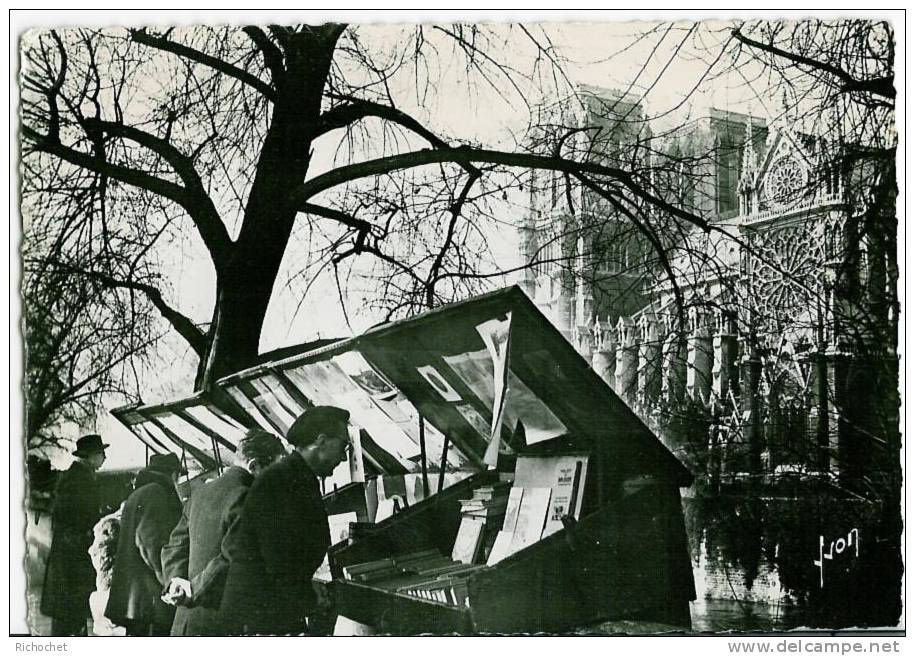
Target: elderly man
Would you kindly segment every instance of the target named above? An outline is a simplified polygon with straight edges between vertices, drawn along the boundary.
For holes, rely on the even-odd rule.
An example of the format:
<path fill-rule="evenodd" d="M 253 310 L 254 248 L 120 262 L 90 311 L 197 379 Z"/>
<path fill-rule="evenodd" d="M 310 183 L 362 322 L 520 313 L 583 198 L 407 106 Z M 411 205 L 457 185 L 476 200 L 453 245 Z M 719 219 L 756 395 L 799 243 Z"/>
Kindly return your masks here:
<path fill-rule="evenodd" d="M 107 444 L 103 444 L 101 436 L 93 434 L 82 437 L 77 441 L 73 465 L 58 478 L 52 512 L 52 540 L 42 593 L 41 611 L 52 619 L 51 632 L 53 636 L 85 635 L 87 631 L 87 620 L 90 616 L 89 598 L 95 587 L 95 572 L 88 552 L 93 536 L 93 528 L 100 516 L 100 499 L 95 474 L 105 461 Z"/>
<path fill-rule="evenodd" d="M 307 410 L 291 426 L 286 436 L 287 441 L 295 447 L 295 451 L 270 467 L 254 481 L 245 500 L 239 521 L 228 540 L 230 564 L 221 609 L 231 623 L 230 632 L 245 634 L 300 634 L 306 632 L 306 614 L 316 607 L 316 595 L 312 585 L 313 574 L 322 562 L 330 543 L 329 527 L 318 478 L 330 475 L 345 458 L 350 446 L 348 428 L 349 412 L 330 406 L 319 406 Z"/>
<path fill-rule="evenodd" d="M 138 474 L 134 490 L 124 503 L 117 549 L 112 573 L 110 592 L 105 615 L 116 624 L 125 627 L 128 635 L 168 635 L 174 616 L 174 608 L 165 604 L 160 598 L 165 582 L 161 560 L 161 551 L 182 514 L 182 505 L 176 489 L 178 474 L 186 473 L 175 454 L 170 453 L 163 455 L 152 455 L 146 468 Z"/>
<path fill-rule="evenodd" d="M 219 611 L 228 563 L 223 543 L 230 528 L 237 520 L 245 497 L 253 481 L 269 466 L 286 454 L 282 441 L 276 436 L 260 429 L 251 429 L 237 445 L 235 464 L 216 479 L 196 490 L 186 504 L 180 521 L 172 532 L 169 542 L 162 550 L 162 563 L 166 578 L 170 581 L 165 600 L 178 606 L 171 631 L 172 636 L 209 636 L 226 635 L 225 620 Z"/>

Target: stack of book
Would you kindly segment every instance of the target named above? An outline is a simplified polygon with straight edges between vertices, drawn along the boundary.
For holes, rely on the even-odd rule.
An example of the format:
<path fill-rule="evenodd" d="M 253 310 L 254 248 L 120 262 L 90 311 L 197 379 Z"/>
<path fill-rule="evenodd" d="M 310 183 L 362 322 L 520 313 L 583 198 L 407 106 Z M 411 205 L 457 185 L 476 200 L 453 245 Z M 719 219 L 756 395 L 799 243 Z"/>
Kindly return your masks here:
<path fill-rule="evenodd" d="M 378 585 L 418 598 L 455 605 L 467 605 L 467 576 L 485 566 L 462 563 L 443 555 L 437 549 L 429 549 L 342 567 L 345 580 Z"/>
<path fill-rule="evenodd" d="M 384 580 L 405 575 L 414 575 L 429 572 L 437 575 L 441 569 L 455 564 L 453 560 L 443 555 L 436 549 L 427 549 L 366 562 L 348 565 L 342 568 L 344 579 L 364 583 Z"/>
<path fill-rule="evenodd" d="M 454 605 L 468 605 L 467 578 L 473 573 L 485 566 L 481 565 L 469 565 L 461 563 L 457 563 L 433 578 L 429 578 L 398 588 L 398 592 L 419 598 Z"/>
<path fill-rule="evenodd" d="M 344 578 L 422 599 L 451 605 L 468 606 L 468 580 L 481 568 L 492 566 L 537 542 L 561 530 L 566 516 L 577 520 L 581 516 L 588 462 L 588 454 L 566 454 L 555 456 L 518 456 L 513 480 L 503 480 L 474 490 L 472 498 L 460 500 L 461 521 L 450 557 L 432 548 L 342 567 Z M 369 527 L 351 522 L 352 535 L 356 535 Z"/>
<path fill-rule="evenodd" d="M 472 498 L 460 500 L 461 506 L 461 512 L 463 516 L 492 522 L 500 522 L 504 516 L 511 484 L 509 481 L 499 481 L 493 484 L 475 489 Z"/>
<path fill-rule="evenodd" d="M 452 554 L 452 559 L 468 564 L 472 564 L 485 560 L 485 556 L 491 548 L 505 515 L 511 483 L 510 481 L 500 481 L 474 490 L 472 498 L 460 500 L 462 519 Z"/>

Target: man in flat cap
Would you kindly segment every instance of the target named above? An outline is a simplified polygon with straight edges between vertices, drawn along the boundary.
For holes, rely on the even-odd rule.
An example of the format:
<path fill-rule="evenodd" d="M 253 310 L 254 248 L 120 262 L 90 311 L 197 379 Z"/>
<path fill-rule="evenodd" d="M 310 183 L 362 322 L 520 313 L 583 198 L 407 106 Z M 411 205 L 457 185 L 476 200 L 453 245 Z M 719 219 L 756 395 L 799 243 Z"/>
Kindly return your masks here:
<path fill-rule="evenodd" d="M 169 586 L 165 600 L 178 606 L 170 634 L 176 636 L 217 636 L 226 634 L 225 621 L 219 609 L 229 563 L 224 545 L 227 533 L 237 520 L 245 497 L 252 483 L 267 467 L 287 454 L 280 437 L 259 429 L 250 429 L 237 446 L 233 465 L 217 478 L 196 490 L 186 504 L 180 521 L 171 534 L 169 542 L 162 550 L 162 563 Z"/>
<path fill-rule="evenodd" d="M 306 632 L 306 615 L 316 607 L 316 595 L 312 582 L 313 575 L 322 562 L 330 543 L 330 533 L 318 479 L 331 475 L 336 467 L 346 459 L 350 445 L 348 429 L 349 413 L 345 410 L 330 406 L 317 406 L 304 412 L 287 431 L 286 440 L 296 448 L 292 453 L 270 467 L 254 481 L 248 493 L 238 522 L 227 540 L 230 563 L 221 609 L 230 622 L 230 634 L 301 634 Z"/>
<path fill-rule="evenodd" d="M 125 502 L 122 513 L 118 543 L 111 580 L 110 592 L 105 614 L 115 624 L 125 627 L 128 635 L 168 635 L 172 624 L 175 609 L 162 601 L 160 597 L 166 583 L 162 568 L 161 551 L 182 514 L 182 505 L 175 486 L 179 475 L 186 473 L 175 453 L 151 455 L 148 466 L 138 474 L 134 490 Z"/>
<path fill-rule="evenodd" d="M 52 511 L 52 539 L 42 593 L 41 612 L 52 619 L 51 634 L 55 636 L 86 635 L 87 631 L 87 620 L 90 616 L 89 598 L 95 587 L 95 573 L 88 551 L 93 538 L 93 527 L 101 516 L 99 492 L 95 474 L 105 461 L 105 450 L 108 446 L 99 435 L 85 435 L 77 441 L 73 464 L 58 478 Z"/>

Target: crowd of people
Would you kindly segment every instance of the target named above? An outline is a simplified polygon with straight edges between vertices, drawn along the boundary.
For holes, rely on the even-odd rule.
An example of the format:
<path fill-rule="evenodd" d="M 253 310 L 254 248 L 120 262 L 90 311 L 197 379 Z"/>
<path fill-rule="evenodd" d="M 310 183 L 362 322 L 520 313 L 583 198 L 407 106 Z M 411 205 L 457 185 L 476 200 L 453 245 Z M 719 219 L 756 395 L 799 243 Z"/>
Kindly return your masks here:
<path fill-rule="evenodd" d="M 177 480 L 184 470 L 176 454 L 151 455 L 146 467 L 137 475 L 133 490 L 122 506 L 104 614 L 108 621 L 135 636 L 291 635 L 308 634 L 308 617 L 328 607 L 324 586 L 315 586 L 311 578 L 324 559 L 330 543 L 330 533 L 319 482 L 345 460 L 350 447 L 347 411 L 331 406 L 312 407 L 297 418 L 285 436 L 290 453 L 278 436 L 262 430 L 249 430 L 237 446 L 234 463 L 217 478 L 196 489 L 183 505 L 177 491 Z M 51 618 L 52 636 L 87 635 L 90 617 L 89 599 L 96 587 L 96 573 L 89 554 L 95 525 L 101 517 L 96 471 L 104 464 L 106 445 L 98 434 L 79 438 L 71 467 L 59 477 L 52 514 L 52 538 L 41 602 L 41 612 Z"/>

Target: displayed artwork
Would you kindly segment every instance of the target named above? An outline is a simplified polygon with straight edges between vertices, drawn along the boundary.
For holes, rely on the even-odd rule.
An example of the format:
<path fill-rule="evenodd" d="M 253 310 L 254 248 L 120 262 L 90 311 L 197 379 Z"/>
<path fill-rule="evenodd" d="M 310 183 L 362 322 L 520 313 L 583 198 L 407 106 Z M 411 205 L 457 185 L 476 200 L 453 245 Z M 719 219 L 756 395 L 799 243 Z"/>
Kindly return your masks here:
<path fill-rule="evenodd" d="M 428 366 L 417 367 L 417 370 L 441 396 L 445 401 L 452 402 L 457 402 L 461 401 L 461 397 L 433 366 L 427 365 Z"/>

